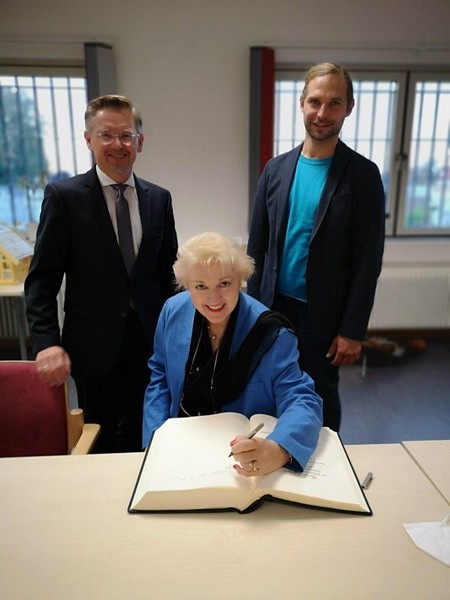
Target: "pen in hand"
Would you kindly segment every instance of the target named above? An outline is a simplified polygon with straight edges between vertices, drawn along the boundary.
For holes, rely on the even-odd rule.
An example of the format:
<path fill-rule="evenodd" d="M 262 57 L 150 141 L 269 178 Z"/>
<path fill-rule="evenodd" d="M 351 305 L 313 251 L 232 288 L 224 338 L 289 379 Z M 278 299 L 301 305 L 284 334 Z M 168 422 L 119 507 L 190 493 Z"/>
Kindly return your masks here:
<path fill-rule="evenodd" d="M 256 433 L 257 433 L 263 428 L 264 424 L 265 423 L 259 423 L 246 437 L 246 439 L 250 439 L 254 437 Z M 231 451 L 228 457 L 234 456 L 233 455 L 233 451 Z"/>

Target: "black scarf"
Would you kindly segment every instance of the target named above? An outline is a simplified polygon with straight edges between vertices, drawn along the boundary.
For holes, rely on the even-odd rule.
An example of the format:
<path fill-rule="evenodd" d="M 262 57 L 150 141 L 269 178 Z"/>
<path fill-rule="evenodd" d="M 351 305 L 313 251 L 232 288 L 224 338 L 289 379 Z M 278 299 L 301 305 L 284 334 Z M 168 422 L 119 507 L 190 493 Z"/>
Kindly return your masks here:
<path fill-rule="evenodd" d="M 218 349 L 211 355 L 211 348 L 207 333 L 205 320 L 198 314 L 194 320 L 193 333 L 190 352 L 186 367 L 184 389 L 179 413 L 179 417 L 209 414 L 221 412 L 223 406 L 233 401 L 241 394 L 266 352 L 271 348 L 277 337 L 281 328 L 286 328 L 293 331 L 293 326 L 282 314 L 268 310 L 260 315 L 234 356 L 229 357 L 238 311 L 238 305 L 233 312 Z"/>

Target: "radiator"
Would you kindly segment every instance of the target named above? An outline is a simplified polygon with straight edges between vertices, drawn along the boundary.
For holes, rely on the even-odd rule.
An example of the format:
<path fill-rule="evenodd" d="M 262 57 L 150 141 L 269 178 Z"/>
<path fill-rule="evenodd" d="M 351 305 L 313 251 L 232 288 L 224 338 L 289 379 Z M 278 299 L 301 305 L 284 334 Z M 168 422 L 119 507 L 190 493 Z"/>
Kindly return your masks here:
<path fill-rule="evenodd" d="M 450 268 L 446 267 L 395 268 L 391 267 L 384 267 L 378 281 L 374 305 L 369 324 L 369 329 L 445 329 L 450 328 Z"/>
<path fill-rule="evenodd" d="M 16 312 L 17 307 L 16 302 L 16 297 L 4 296 L 0 296 L 0 339 L 6 339 L 8 340 L 19 337 Z M 63 319 L 64 315 L 63 310 L 63 295 L 65 287 L 65 282 L 57 296 L 58 308 L 58 318 L 60 327 L 62 327 Z M 29 337 L 29 330 L 24 313 L 22 317 L 24 320 L 25 333 L 26 337 Z"/>
<path fill-rule="evenodd" d="M 374 305 L 369 323 L 369 329 L 445 329 L 450 328 L 450 268 L 443 267 L 431 268 L 394 268 L 388 267 L 383 269 L 378 281 Z M 0 338 L 12 339 L 18 336 L 16 320 L 15 307 L 11 298 L 0 297 Z M 62 312 L 59 319 L 62 323 Z"/>
<path fill-rule="evenodd" d="M 15 299 L 10 297 L 0 297 L 0 339 L 10 339 L 18 337 L 16 313 Z"/>

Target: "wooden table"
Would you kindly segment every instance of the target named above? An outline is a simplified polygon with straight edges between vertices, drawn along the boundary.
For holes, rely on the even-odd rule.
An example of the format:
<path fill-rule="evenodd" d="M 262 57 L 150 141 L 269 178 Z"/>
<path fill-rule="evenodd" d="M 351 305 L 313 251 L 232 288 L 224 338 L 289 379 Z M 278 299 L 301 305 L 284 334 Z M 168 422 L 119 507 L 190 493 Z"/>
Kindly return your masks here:
<path fill-rule="evenodd" d="M 450 505 L 450 440 L 427 440 L 425 441 L 411 441 L 401 442 L 404 448 Z"/>
<path fill-rule="evenodd" d="M 235 598 L 255 599 L 336 600 L 447 600 L 450 587 L 450 568 L 416 548 L 402 527 L 402 523 L 442 520 L 448 512 L 448 505 L 400 444 L 348 446 L 348 452 L 361 481 L 369 470 L 375 474 L 367 493 L 375 516 L 361 516 L 269 503 L 246 515 L 235 513 L 173 514 L 128 514 L 126 510 L 143 456 L 139 453 L 129 454 L 0 459 L 0 482 L 2 493 L 0 527 L 0 597 L 5 600 L 51 599 L 216 600 Z"/>

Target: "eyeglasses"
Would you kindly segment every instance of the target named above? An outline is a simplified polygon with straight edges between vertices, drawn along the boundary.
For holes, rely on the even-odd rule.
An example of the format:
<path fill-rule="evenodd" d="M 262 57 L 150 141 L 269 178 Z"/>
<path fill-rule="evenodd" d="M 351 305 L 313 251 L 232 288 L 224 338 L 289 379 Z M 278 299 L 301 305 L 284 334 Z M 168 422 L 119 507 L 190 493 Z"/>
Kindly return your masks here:
<path fill-rule="evenodd" d="M 131 145 L 134 141 L 140 134 L 135 132 L 125 131 L 115 134 L 106 130 L 105 132 L 100 132 L 96 134 L 98 138 L 104 145 L 111 144 L 117 137 L 121 143 L 125 145 Z"/>

